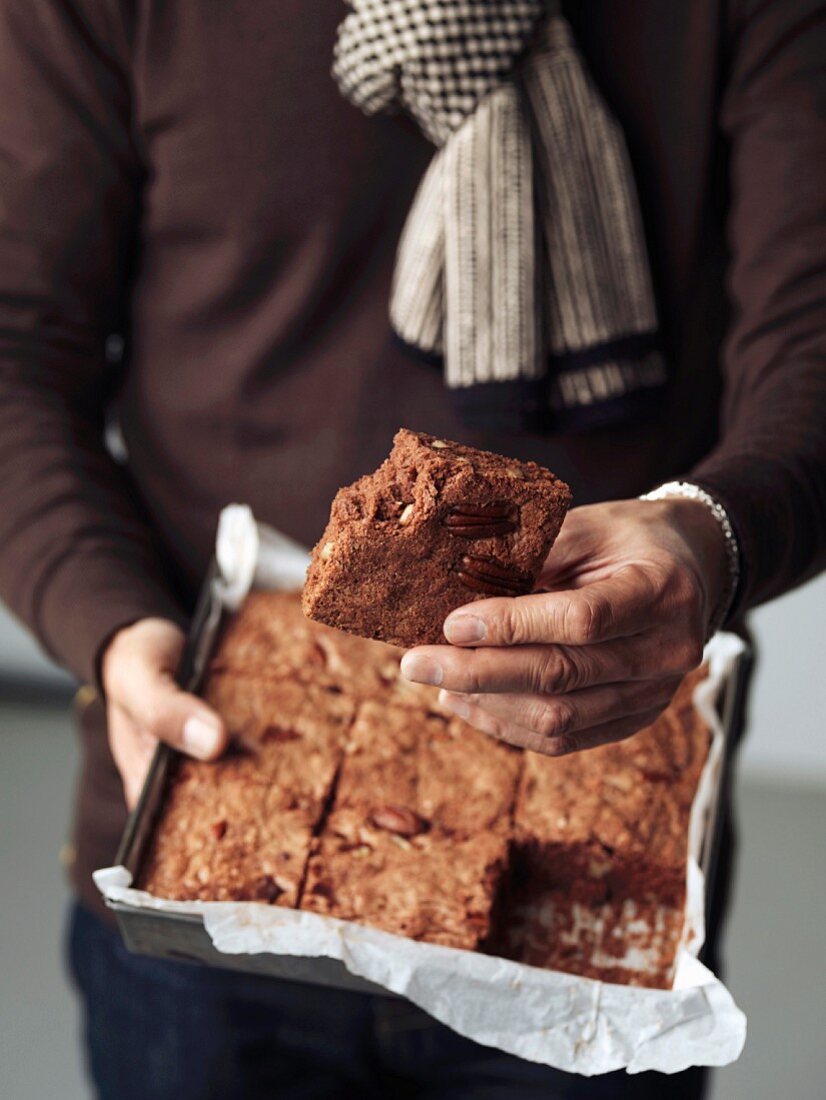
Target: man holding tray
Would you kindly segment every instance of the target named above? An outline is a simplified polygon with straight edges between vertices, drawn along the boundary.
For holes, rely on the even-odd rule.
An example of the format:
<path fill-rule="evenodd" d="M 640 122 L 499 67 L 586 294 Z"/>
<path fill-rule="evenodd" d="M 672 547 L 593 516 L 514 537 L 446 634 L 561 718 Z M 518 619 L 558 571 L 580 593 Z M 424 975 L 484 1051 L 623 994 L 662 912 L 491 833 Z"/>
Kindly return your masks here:
<path fill-rule="evenodd" d="M 218 757 L 228 737 L 218 717 L 173 683 L 195 592 L 209 562 L 219 508 L 234 499 L 306 545 L 319 537 L 334 490 L 377 465 L 399 425 L 542 463 L 572 485 L 577 502 L 548 563 L 557 592 L 488 604 L 450 618 L 444 647 L 407 657 L 406 674 L 447 688 L 455 708 L 486 733 L 516 741 L 528 730 L 571 752 L 632 734 L 665 706 L 711 631 L 817 573 L 826 558 L 826 410 L 823 169 L 826 158 L 826 5 L 813 0 L 660 5 L 651 0 L 593 5 L 516 0 L 380 0 L 354 3 L 348 21 L 339 1 L 221 4 L 111 0 L 5 0 L 0 16 L 0 587 L 7 603 L 87 686 L 77 697 L 85 760 L 77 807 L 71 962 L 86 1008 L 90 1067 L 101 1097 L 701 1097 L 704 1074 L 578 1079 L 474 1046 L 413 1010 L 380 999 L 247 978 L 128 956 L 101 905 L 89 873 L 109 863 L 158 738 L 202 760 Z"/>

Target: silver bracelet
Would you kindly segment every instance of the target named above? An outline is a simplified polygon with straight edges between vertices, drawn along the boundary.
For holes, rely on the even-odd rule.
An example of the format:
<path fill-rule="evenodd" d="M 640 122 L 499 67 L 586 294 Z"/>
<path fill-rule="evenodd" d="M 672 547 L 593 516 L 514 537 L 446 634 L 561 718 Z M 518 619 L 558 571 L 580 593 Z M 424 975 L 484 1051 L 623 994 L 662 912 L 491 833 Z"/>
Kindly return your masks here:
<path fill-rule="evenodd" d="M 640 500 L 654 501 L 666 499 L 680 498 L 698 501 L 706 506 L 720 526 L 723 533 L 728 566 L 728 583 L 711 617 L 708 629 L 708 637 L 712 636 L 727 619 L 732 607 L 739 583 L 741 571 L 741 555 L 739 545 L 728 515 L 723 506 L 707 492 L 693 483 L 682 481 L 674 481 L 663 484 L 654 490 L 639 497 Z"/>

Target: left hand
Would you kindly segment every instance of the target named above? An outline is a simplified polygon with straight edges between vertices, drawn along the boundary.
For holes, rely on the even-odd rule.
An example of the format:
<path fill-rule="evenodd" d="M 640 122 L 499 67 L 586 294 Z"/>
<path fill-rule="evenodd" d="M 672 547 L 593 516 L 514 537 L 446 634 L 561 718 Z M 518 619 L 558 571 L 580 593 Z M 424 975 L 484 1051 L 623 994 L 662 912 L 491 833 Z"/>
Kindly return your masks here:
<path fill-rule="evenodd" d="M 485 599 L 459 608 L 448 616 L 443 630 L 450 646 L 421 646 L 407 652 L 402 661 L 402 673 L 411 681 L 440 685 L 442 705 L 482 731 L 512 744 L 555 756 L 626 738 L 654 721 L 671 700 L 683 674 L 700 664 L 707 628 L 726 584 L 727 566 L 723 536 L 716 520 L 701 502 L 673 499 L 661 501 L 626 500 L 576 508 L 570 512 L 536 585 L 547 590 L 522 597 Z"/>

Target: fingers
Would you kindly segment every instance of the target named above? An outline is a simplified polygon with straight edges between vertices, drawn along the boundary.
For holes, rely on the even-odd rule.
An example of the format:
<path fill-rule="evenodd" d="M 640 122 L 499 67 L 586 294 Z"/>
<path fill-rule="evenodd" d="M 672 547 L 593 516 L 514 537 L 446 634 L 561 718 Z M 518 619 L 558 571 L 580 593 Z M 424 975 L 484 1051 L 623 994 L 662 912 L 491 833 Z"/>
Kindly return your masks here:
<path fill-rule="evenodd" d="M 535 645 L 495 648 L 491 647 L 465 648 L 450 646 L 425 646 L 408 651 L 401 660 L 401 673 L 410 681 L 438 686 L 454 692 L 476 693 L 527 692 L 543 695 L 563 694 L 599 684 L 630 680 L 652 679 L 657 675 L 670 673 L 676 675 L 689 669 L 682 667 L 681 654 L 672 653 L 651 635 L 640 635 L 617 642 L 600 643 L 591 646 Z"/>
<path fill-rule="evenodd" d="M 137 802 L 158 741 L 149 734 L 137 730 L 132 722 L 119 708 L 109 706 L 107 720 L 109 741 L 114 759 L 122 780 L 127 807 L 131 810 Z"/>
<path fill-rule="evenodd" d="M 144 691 L 130 695 L 116 704 L 131 721 L 139 732 L 165 742 L 188 755 L 204 760 L 216 759 L 227 746 L 227 732 L 218 715 L 200 699 L 180 690 L 168 676 L 162 675 L 153 680 L 147 676 L 144 682 Z"/>
<path fill-rule="evenodd" d="M 174 675 L 183 645 L 183 634 L 174 624 L 161 620 L 144 620 L 118 634 L 105 655 L 103 669 L 104 686 L 110 708 L 118 710 L 132 723 L 136 732 L 165 742 L 189 755 L 205 760 L 217 758 L 227 745 L 227 731 L 219 716 L 202 700 L 181 690 L 175 682 Z"/>
<path fill-rule="evenodd" d="M 616 683 L 551 697 L 534 694 L 458 695 L 442 692 L 441 700 L 444 707 L 467 720 L 472 708 L 477 707 L 500 721 L 505 729 L 509 725 L 519 729 L 532 731 L 545 741 L 555 741 L 576 735 L 582 731 L 667 706 L 677 687 L 680 679 Z"/>
<path fill-rule="evenodd" d="M 618 570 L 612 576 L 577 589 L 512 598 L 498 598 L 476 602 L 452 612 L 445 621 L 444 632 L 448 641 L 455 645 L 515 646 L 536 643 L 549 643 L 583 646 L 640 633 L 651 624 L 651 609 L 658 596 L 655 580 L 649 572 L 630 563 Z"/>
<path fill-rule="evenodd" d="M 556 757 L 624 739 L 653 723 L 662 711 L 663 707 L 658 707 L 632 715 L 628 715 L 585 729 L 571 733 L 548 737 L 537 731 L 517 725 L 507 719 L 503 719 L 475 704 L 470 704 L 465 719 L 469 724 L 492 737 L 520 748 Z"/>

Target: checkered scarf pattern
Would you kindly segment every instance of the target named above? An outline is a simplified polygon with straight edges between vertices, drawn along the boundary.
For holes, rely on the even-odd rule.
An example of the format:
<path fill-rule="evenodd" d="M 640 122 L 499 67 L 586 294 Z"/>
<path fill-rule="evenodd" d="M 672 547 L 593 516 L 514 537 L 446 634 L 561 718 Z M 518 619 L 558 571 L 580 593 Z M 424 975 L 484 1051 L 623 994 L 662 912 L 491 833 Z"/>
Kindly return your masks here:
<path fill-rule="evenodd" d="M 368 114 L 401 110 L 408 112 L 438 149 L 420 185 L 400 241 L 390 306 L 391 323 L 404 342 L 444 362 L 445 380 L 466 420 L 492 426 L 575 428 L 626 416 L 665 385 L 665 369 L 656 345 L 657 319 L 633 176 L 621 131 L 596 91 L 557 4 L 537 0 L 350 0 L 351 10 L 340 26 L 332 71 L 345 97 Z"/>

